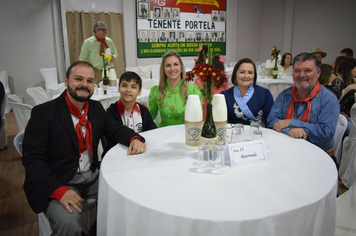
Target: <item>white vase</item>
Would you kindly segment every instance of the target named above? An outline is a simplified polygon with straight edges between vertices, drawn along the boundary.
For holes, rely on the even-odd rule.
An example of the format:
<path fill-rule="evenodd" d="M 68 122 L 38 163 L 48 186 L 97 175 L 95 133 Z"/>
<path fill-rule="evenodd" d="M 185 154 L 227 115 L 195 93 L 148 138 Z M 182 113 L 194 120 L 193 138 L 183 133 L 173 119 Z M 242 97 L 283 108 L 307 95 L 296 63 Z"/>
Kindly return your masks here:
<path fill-rule="evenodd" d="M 213 119 L 215 124 L 217 136 L 219 141 L 225 141 L 226 139 L 226 135 L 227 115 L 227 107 L 225 97 L 223 94 L 214 94 L 212 102 L 213 108 Z"/>
<path fill-rule="evenodd" d="M 202 108 L 199 96 L 197 95 L 189 95 L 186 103 L 185 114 L 185 133 L 186 143 L 187 149 L 192 150 L 197 150 L 199 145 L 202 125 Z"/>

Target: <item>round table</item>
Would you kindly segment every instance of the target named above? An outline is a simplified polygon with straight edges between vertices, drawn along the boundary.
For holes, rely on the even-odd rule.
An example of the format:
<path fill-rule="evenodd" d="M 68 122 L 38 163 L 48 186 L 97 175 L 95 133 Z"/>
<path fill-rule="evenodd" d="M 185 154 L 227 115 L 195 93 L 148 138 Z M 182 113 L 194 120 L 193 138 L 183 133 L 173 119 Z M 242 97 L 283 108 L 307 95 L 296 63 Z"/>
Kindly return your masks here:
<path fill-rule="evenodd" d="M 187 236 L 250 235 L 334 235 L 336 211 L 337 171 L 331 158 L 318 147 L 302 139 L 295 139 L 273 130 L 262 128 L 268 161 L 233 167 L 226 167 L 226 172 L 222 175 L 203 174 L 193 173 L 188 171 L 196 163 L 197 153 L 186 149 L 185 142 L 185 129 L 183 124 L 153 130 L 142 133 L 146 140 L 147 150 L 143 155 L 127 155 L 127 147 L 118 144 L 105 155 L 100 169 L 97 228 L 99 235 L 136 235 L 153 236 L 182 235 Z M 250 128 L 245 125 L 245 133 Z"/>

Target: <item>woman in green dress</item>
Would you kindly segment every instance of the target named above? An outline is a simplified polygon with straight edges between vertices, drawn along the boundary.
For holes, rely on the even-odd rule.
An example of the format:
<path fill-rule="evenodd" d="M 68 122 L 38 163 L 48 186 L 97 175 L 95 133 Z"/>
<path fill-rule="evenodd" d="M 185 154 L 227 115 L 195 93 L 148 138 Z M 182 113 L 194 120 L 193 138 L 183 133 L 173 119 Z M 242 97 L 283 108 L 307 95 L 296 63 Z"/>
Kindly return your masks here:
<path fill-rule="evenodd" d="M 160 112 L 161 122 L 156 126 L 161 127 L 173 125 L 184 124 L 185 107 L 188 95 L 194 94 L 199 95 L 202 105 L 202 95 L 199 87 L 190 83 L 185 80 L 186 75 L 183 63 L 178 53 L 174 51 L 169 51 L 163 55 L 160 70 L 160 78 L 159 85 L 153 86 L 151 89 L 149 97 L 149 109 L 154 120 Z"/>

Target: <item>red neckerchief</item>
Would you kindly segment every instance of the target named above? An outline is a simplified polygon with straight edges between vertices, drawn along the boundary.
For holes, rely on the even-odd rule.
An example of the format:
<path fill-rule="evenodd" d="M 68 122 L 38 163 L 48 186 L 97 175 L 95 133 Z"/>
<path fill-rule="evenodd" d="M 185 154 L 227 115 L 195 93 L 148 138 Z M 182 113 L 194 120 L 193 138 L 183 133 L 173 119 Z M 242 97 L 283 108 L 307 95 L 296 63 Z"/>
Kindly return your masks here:
<path fill-rule="evenodd" d="M 285 119 L 293 119 L 294 115 L 294 105 L 296 102 L 303 103 L 307 103 L 307 107 L 303 115 L 300 120 L 304 122 L 308 122 L 310 118 L 311 107 L 311 103 L 310 100 L 314 98 L 319 92 L 321 88 L 319 81 L 318 80 L 313 90 L 306 99 L 298 99 L 297 96 L 297 90 L 296 86 L 293 86 L 292 91 L 293 100 L 290 104 L 287 112 L 285 116 Z"/>
<path fill-rule="evenodd" d="M 122 114 L 123 114 L 125 110 L 127 110 L 121 101 L 121 99 L 119 99 L 119 101 L 117 103 L 117 108 L 119 112 L 120 116 L 122 116 Z M 136 102 L 135 103 L 133 110 L 132 109 L 131 114 L 133 114 L 134 110 L 135 110 L 140 113 L 141 113 L 141 112 Z"/>
<path fill-rule="evenodd" d="M 109 47 L 106 42 L 104 37 L 104 39 L 102 39 L 98 38 L 96 34 L 94 34 L 98 42 L 99 40 L 100 44 L 101 42 L 99 55 L 101 56 L 103 55 L 101 54 L 106 52 L 102 52 L 103 45 L 104 46 L 106 47 L 104 48 L 109 48 Z"/>
<path fill-rule="evenodd" d="M 90 121 L 86 120 L 85 118 L 88 112 L 88 104 L 89 106 L 88 100 L 85 104 L 83 108 L 84 112 L 82 115 L 81 113 L 77 107 L 70 101 L 68 97 L 67 92 L 65 92 L 65 100 L 71 114 L 75 116 L 75 117 L 80 119 L 76 126 L 76 131 L 79 149 L 79 157 L 87 148 L 88 147 L 91 154 L 93 157 L 93 149 L 92 144 L 93 140 L 92 135 L 92 130 Z M 84 134 L 81 129 L 81 126 L 86 126 L 86 134 L 84 139 Z"/>

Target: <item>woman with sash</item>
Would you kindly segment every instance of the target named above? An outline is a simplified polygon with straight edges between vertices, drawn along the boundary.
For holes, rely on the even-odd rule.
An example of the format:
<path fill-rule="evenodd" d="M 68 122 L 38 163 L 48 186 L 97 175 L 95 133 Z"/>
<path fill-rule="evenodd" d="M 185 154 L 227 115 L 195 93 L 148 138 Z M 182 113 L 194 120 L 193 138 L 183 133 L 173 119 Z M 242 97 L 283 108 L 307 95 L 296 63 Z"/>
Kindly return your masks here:
<path fill-rule="evenodd" d="M 260 123 L 260 125 L 264 127 L 273 104 L 273 98 L 269 90 L 257 85 L 256 86 L 257 77 L 255 65 L 251 59 L 245 58 L 238 61 L 234 68 L 231 78 L 231 82 L 236 85 L 220 93 L 225 95 L 228 113 L 228 123 L 234 124 L 239 123 L 247 125 L 254 121 Z"/>

